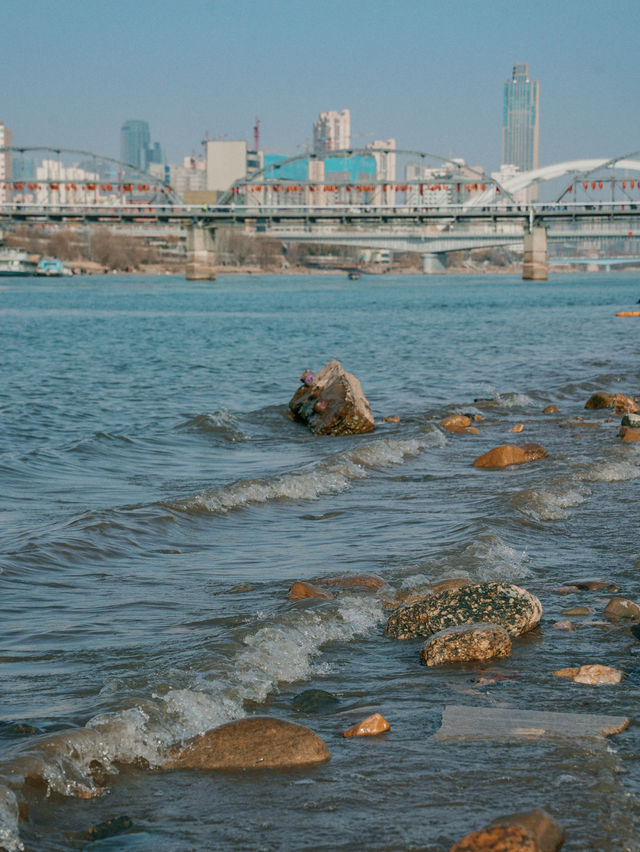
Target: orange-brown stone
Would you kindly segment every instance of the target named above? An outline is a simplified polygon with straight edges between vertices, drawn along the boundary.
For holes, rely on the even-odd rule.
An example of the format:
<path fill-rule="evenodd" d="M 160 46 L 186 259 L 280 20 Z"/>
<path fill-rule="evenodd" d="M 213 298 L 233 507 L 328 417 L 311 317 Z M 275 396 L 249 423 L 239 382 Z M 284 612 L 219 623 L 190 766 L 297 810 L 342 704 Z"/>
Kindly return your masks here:
<path fill-rule="evenodd" d="M 498 468 L 531 462 L 547 456 L 547 452 L 541 444 L 530 443 L 519 446 L 517 445 L 502 445 L 491 450 L 476 459 L 473 463 L 474 466 L 484 468 Z"/>
<path fill-rule="evenodd" d="M 524 424 L 520 423 L 518 423 L 509 429 L 510 434 L 511 433 L 518 433 L 522 432 L 524 428 Z"/>
<path fill-rule="evenodd" d="M 585 405 L 585 409 L 594 409 L 613 408 L 616 413 L 635 412 L 639 410 L 638 406 L 634 399 L 621 393 L 613 394 L 605 392 L 597 392 L 592 395 Z"/>
<path fill-rule="evenodd" d="M 377 713 L 370 716 L 343 732 L 343 737 L 348 738 L 362 736 L 374 736 L 385 732 L 390 729 L 390 725 L 381 714 Z"/>
<path fill-rule="evenodd" d="M 341 576 L 339 577 L 330 577 L 314 578 L 313 583 L 319 585 L 324 585 L 341 588 L 363 587 L 377 590 L 387 585 L 386 581 L 381 577 L 375 574 L 363 573 Z"/>
<path fill-rule="evenodd" d="M 565 835 L 564 827 L 542 809 L 536 809 L 531 811 L 514 814 L 497 819 L 490 826 L 468 835 L 452 847 L 450 852 L 501 852 L 558 852 L 564 843 Z"/>
<path fill-rule="evenodd" d="M 452 415 L 440 421 L 440 425 L 447 431 L 454 432 L 464 430 L 471 425 L 471 418 L 465 415 Z"/>
<path fill-rule="evenodd" d="M 634 442 L 640 440 L 640 429 L 627 426 L 621 426 L 618 434 L 623 442 Z"/>
<path fill-rule="evenodd" d="M 543 413 L 545 414 L 556 413 L 558 412 L 558 406 L 554 404 L 550 404 L 543 409 Z"/>
<path fill-rule="evenodd" d="M 295 601 L 313 597 L 318 597 L 324 599 L 331 599 L 333 596 L 331 592 L 325 589 L 321 589 L 310 583 L 302 581 L 298 581 L 293 583 L 289 590 L 287 597 L 291 600 Z"/>
<path fill-rule="evenodd" d="M 324 742 L 311 730 L 295 723 L 269 717 L 249 717 L 228 723 L 187 741 L 184 746 L 175 748 L 171 751 L 168 761 L 163 765 L 163 769 L 270 769 L 318 765 L 330 759 L 330 753 Z"/>

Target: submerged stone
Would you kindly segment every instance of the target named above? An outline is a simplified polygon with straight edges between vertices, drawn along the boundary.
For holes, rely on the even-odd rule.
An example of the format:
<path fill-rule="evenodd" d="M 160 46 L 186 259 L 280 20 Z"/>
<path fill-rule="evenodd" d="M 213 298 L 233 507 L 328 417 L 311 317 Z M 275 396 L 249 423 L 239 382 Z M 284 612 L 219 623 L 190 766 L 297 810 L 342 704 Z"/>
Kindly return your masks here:
<path fill-rule="evenodd" d="M 292 704 L 293 708 L 296 712 L 311 713 L 326 713 L 334 711 L 340 703 L 338 698 L 333 694 L 327 691 L 320 689 L 309 689 L 300 693 L 293 698 Z"/>
<path fill-rule="evenodd" d="M 453 845 L 450 852 L 558 852 L 564 843 L 565 831 L 561 824 L 542 809 L 536 809 L 499 818 L 489 825 L 468 835 Z"/>
<path fill-rule="evenodd" d="M 296 601 L 308 598 L 316 597 L 327 600 L 333 597 L 332 593 L 326 589 L 320 589 L 314 584 L 302 581 L 296 581 L 291 586 L 288 592 L 287 597 L 291 600 Z"/>
<path fill-rule="evenodd" d="M 199 769 L 208 770 L 272 769 L 318 765 L 330 759 L 330 753 L 326 745 L 313 731 L 300 725 L 271 717 L 249 717 L 228 723 L 187 741 L 183 746 L 172 749 L 163 769 Z"/>

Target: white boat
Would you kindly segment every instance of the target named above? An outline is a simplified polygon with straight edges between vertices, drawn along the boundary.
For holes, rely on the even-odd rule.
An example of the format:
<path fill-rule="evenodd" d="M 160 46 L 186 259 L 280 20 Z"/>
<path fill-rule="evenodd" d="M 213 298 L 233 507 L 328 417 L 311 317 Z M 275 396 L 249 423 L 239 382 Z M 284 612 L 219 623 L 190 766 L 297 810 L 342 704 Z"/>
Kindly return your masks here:
<path fill-rule="evenodd" d="M 9 276 L 30 276 L 37 275 L 39 257 L 22 249 L 14 248 L 0 247 L 0 277 Z"/>

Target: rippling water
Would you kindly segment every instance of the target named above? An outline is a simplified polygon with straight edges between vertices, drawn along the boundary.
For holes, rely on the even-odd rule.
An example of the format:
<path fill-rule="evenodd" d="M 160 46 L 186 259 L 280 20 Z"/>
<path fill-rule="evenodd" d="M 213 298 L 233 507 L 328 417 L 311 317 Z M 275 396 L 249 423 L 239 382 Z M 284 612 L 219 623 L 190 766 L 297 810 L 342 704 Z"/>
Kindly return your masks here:
<path fill-rule="evenodd" d="M 555 593 L 565 581 L 597 576 L 616 581 L 623 596 L 638 600 L 640 448 L 616 438 L 619 416 L 583 410 L 588 397 L 597 389 L 637 394 L 640 320 L 614 317 L 640 297 L 640 282 L 633 275 L 558 276 L 535 285 L 512 277 L 395 278 L 391 277 L 230 277 L 202 285 L 175 278 L 76 278 L 57 281 L 17 280 L 0 286 L 2 450 L 0 508 L 2 614 L 0 736 L 0 843 L 9 849 L 79 849 L 88 826 L 124 813 L 133 820 L 133 832 L 91 845 L 95 850 L 298 849 L 446 850 L 457 838 L 504 813 L 544 806 L 567 827 L 566 850 L 638 849 L 640 646 L 625 627 L 602 628 L 607 592 Z M 382 636 L 390 592 L 342 592 L 331 600 L 288 601 L 287 591 L 293 580 L 361 571 L 378 573 L 398 592 L 450 577 L 515 581 L 539 595 L 545 610 L 540 628 L 516 642 L 511 657 L 498 663 L 431 670 L 418 664 L 419 642 L 395 642 Z M 328 743 L 333 759 L 315 770 L 268 775 L 153 772 L 168 745 L 247 713 L 266 713 L 306 723 Z M 629 715 L 633 725 L 605 742 L 451 743 L 431 739 L 448 704 Z M 285 417 L 303 369 L 317 369 L 333 357 L 359 378 L 378 423 L 374 434 L 320 439 Z M 550 456 L 541 462 L 496 473 L 472 468 L 473 459 L 495 445 L 525 440 L 543 442 Z M 616 666 L 626 673 L 619 686 L 585 687 L 553 677 L 554 669 L 593 662 Z M 341 700 L 334 713 L 304 715 L 292 710 L 292 697 L 310 686 L 328 690 Z M 343 740 L 341 731 L 376 710 L 389 719 L 392 731 L 378 739 Z M 438 421 L 459 412 L 480 414 L 480 435 L 447 435 Z M 552 627 L 575 604 L 591 608 L 570 634 Z M 108 768 L 107 792 L 85 801 L 95 790 L 89 764 L 98 760 Z M 75 750 L 37 745 L 75 728 Z M 47 779 L 48 786 L 24 780 L 35 773 Z M 503 678 L 489 684 L 475 679 L 489 673 Z M 525 425 L 520 436 L 507 432 L 518 421 Z M 558 414 L 541 413 L 555 402 Z"/>

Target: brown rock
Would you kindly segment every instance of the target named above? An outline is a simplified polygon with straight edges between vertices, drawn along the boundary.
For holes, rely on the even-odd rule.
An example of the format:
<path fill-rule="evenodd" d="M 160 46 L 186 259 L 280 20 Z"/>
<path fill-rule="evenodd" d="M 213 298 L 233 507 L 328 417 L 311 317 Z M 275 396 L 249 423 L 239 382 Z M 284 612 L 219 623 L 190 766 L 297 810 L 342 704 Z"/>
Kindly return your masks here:
<path fill-rule="evenodd" d="M 630 412 L 634 413 L 639 410 L 635 400 L 628 396 L 620 393 L 614 394 L 603 392 L 597 392 L 592 395 L 585 405 L 585 409 L 594 409 L 613 408 L 618 413 Z"/>
<path fill-rule="evenodd" d="M 627 426 L 621 426 L 619 430 L 618 435 L 622 440 L 624 442 L 634 442 L 640 440 L 640 429 Z"/>
<path fill-rule="evenodd" d="M 536 809 L 531 811 L 505 816 L 494 821 L 493 825 L 519 825 L 525 828 L 535 839 L 541 852 L 556 852 L 562 847 L 565 837 L 565 831 L 561 824 L 542 809 Z"/>
<path fill-rule="evenodd" d="M 187 741 L 184 746 L 172 750 L 164 769 L 263 769 L 310 766 L 326 762 L 331 756 L 325 744 L 313 731 L 297 724 L 269 717 L 250 717 L 228 723 Z"/>
<path fill-rule="evenodd" d="M 295 601 L 313 597 L 318 597 L 324 599 L 331 599 L 333 596 L 331 592 L 324 589 L 320 589 L 316 586 L 310 583 L 301 581 L 298 581 L 293 583 L 289 590 L 287 597 L 291 600 Z"/>
<path fill-rule="evenodd" d="M 561 677 L 566 677 L 577 683 L 592 685 L 607 685 L 620 683 L 622 679 L 622 673 L 618 670 L 614 668 L 597 664 L 585 665 L 578 668 L 567 668 L 555 671 L 554 675 Z"/>
<path fill-rule="evenodd" d="M 608 603 L 603 613 L 606 618 L 614 621 L 623 620 L 621 619 L 636 621 L 640 621 L 640 606 L 629 600 L 618 597 L 612 597 Z"/>
<path fill-rule="evenodd" d="M 385 422 L 396 423 L 400 422 L 400 417 L 397 415 L 390 415 L 383 418 L 384 423 Z"/>
<path fill-rule="evenodd" d="M 562 614 L 568 616 L 582 616 L 591 614 L 592 610 L 587 607 L 581 606 L 577 606 L 566 610 L 562 611 Z"/>
<path fill-rule="evenodd" d="M 491 450 L 476 459 L 473 463 L 474 466 L 485 468 L 499 468 L 517 464 L 527 463 L 547 456 L 546 451 L 542 445 L 533 443 L 529 443 L 521 446 L 513 445 L 502 445 Z"/>
<path fill-rule="evenodd" d="M 574 628 L 571 622 L 567 620 L 555 622 L 552 626 L 554 629 L 563 630 L 569 632 L 573 632 Z"/>
<path fill-rule="evenodd" d="M 520 423 L 518 423 L 511 427 L 508 431 L 511 433 L 518 433 L 522 432 L 524 428 L 524 424 Z"/>
<path fill-rule="evenodd" d="M 351 727 L 343 733 L 343 737 L 348 738 L 360 736 L 374 736 L 385 732 L 390 729 L 390 725 L 381 714 L 377 713 L 368 717 L 361 722 Z"/>
<path fill-rule="evenodd" d="M 433 634 L 427 641 L 420 652 L 421 661 L 428 666 L 442 665 L 447 663 L 477 661 L 510 656 L 512 644 L 508 632 L 499 624 L 476 623 L 450 627 Z"/>
<path fill-rule="evenodd" d="M 362 573 L 337 577 L 323 577 L 314 579 L 313 583 L 319 585 L 324 585 L 341 588 L 363 587 L 376 590 L 388 585 L 384 579 L 376 574 Z"/>
<path fill-rule="evenodd" d="M 447 590 L 426 595 L 422 600 L 403 606 L 391 613 L 385 627 L 386 634 L 398 639 L 407 639 L 430 635 L 456 625 L 481 623 L 498 624 L 504 627 L 511 636 L 516 636 L 528 631 L 537 625 L 541 617 L 542 607 L 537 597 L 526 590 L 509 583 L 486 583 L 470 584 L 457 589 Z"/>
<path fill-rule="evenodd" d="M 356 377 L 345 371 L 339 361 L 331 360 L 315 376 L 306 370 L 302 377 L 303 384 L 296 392 L 290 402 L 289 407 L 296 419 L 303 421 L 317 434 L 328 435 L 345 435 L 371 432 L 374 428 L 374 419 L 367 400 L 364 396 L 360 383 Z"/>
<path fill-rule="evenodd" d="M 452 846 L 449 852 L 541 852 L 541 849 L 529 831 L 520 825 L 496 825 L 481 829 L 466 836 Z"/>
<path fill-rule="evenodd" d="M 589 591 L 606 589 L 608 591 L 617 591 L 617 586 L 615 582 L 609 580 L 597 579 L 584 579 L 571 581 L 567 581 L 566 586 L 571 590 L 591 590 Z"/>
<path fill-rule="evenodd" d="M 440 421 L 440 424 L 446 431 L 453 432 L 464 430 L 471 425 L 471 418 L 465 415 L 452 415 Z"/>
<path fill-rule="evenodd" d="M 554 404 L 550 404 L 543 409 L 543 413 L 545 414 L 556 413 L 558 412 L 558 406 Z"/>

